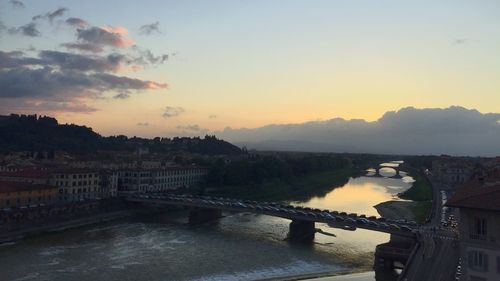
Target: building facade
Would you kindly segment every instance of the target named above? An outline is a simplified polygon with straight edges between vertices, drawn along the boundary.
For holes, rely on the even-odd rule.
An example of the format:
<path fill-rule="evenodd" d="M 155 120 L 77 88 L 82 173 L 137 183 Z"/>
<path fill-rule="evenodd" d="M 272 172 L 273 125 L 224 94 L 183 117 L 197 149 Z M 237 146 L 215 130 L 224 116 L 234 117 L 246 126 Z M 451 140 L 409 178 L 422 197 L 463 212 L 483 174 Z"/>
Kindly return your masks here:
<path fill-rule="evenodd" d="M 118 181 L 118 189 L 121 194 L 126 194 L 132 192 L 159 192 L 176 189 L 182 187 L 190 187 L 200 183 L 203 181 L 207 173 L 206 168 L 194 167 L 163 167 L 165 168 L 145 169 L 125 169 L 118 172 L 119 176 Z"/>
<path fill-rule="evenodd" d="M 75 168 L 73 169 L 61 169 L 52 171 L 51 176 L 50 183 L 58 187 L 59 189 L 59 201 L 62 203 L 90 200 L 95 200 L 100 198 L 101 191 L 100 180 L 101 176 L 100 175 L 99 170 L 87 169 L 79 169 Z"/>
<path fill-rule="evenodd" d="M 56 203 L 58 199 L 58 188 L 52 185 L 40 184 L 35 184 L 27 182 L 17 181 L 0 181 L 0 209 L 15 207 L 19 208 L 22 207 L 32 207 L 42 205 L 48 205 Z"/>
<path fill-rule="evenodd" d="M 454 188 L 458 186 L 463 184 L 471 179 L 474 174 L 476 164 L 466 159 L 451 157 L 441 157 L 440 159 L 433 161 L 432 166 L 432 171 L 433 179 L 438 182 L 450 188 Z"/>
<path fill-rule="evenodd" d="M 463 263 L 464 275 L 461 280 L 470 281 L 495 281 L 500 280 L 500 183 L 490 182 L 481 180 L 468 183 L 462 188 L 448 201 L 447 205 L 453 207 L 459 208 L 460 216 L 459 235 L 460 233 L 460 250 Z"/>

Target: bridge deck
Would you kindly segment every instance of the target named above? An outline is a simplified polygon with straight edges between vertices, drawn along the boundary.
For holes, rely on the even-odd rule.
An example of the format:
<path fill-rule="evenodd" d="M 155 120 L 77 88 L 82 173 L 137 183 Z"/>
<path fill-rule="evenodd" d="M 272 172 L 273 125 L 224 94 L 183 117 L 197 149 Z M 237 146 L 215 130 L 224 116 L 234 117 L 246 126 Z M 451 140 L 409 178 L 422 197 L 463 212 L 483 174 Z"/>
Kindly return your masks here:
<path fill-rule="evenodd" d="M 174 205 L 199 208 L 218 209 L 222 211 L 241 212 L 245 212 L 262 214 L 294 220 L 309 221 L 325 223 L 332 227 L 347 230 L 355 230 L 358 228 L 409 237 L 415 237 L 416 233 L 415 228 L 415 223 L 407 223 L 392 221 L 387 221 L 384 219 L 368 218 L 361 216 L 334 211 L 305 208 L 297 206 L 287 205 L 276 203 L 258 202 L 252 201 L 249 203 L 237 199 L 225 198 L 215 198 L 199 196 L 167 194 L 134 194 L 126 198 L 127 201 L 152 204 L 169 205 Z"/>

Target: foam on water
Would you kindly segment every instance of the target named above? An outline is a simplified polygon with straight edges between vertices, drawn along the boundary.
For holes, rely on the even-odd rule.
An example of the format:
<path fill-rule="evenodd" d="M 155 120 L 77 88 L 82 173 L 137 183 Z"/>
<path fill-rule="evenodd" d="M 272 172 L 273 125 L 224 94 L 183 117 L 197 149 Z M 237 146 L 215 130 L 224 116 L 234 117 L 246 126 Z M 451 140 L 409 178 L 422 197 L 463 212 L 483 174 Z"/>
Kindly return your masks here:
<path fill-rule="evenodd" d="M 301 275 L 313 273 L 318 273 L 341 272 L 347 269 L 340 266 L 316 262 L 312 262 L 301 260 L 296 260 L 282 266 L 267 267 L 245 271 L 234 272 L 216 275 L 204 276 L 200 278 L 192 279 L 189 281 L 247 281 L 264 279 L 277 278 L 296 275 Z"/>

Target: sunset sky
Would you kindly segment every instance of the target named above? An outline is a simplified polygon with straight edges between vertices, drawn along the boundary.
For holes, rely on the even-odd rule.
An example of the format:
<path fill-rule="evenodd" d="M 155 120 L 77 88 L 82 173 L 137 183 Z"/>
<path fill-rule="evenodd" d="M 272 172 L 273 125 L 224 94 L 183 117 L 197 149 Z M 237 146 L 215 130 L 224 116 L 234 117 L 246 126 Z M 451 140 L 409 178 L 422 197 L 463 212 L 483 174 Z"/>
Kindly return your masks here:
<path fill-rule="evenodd" d="M 257 127 L 274 123 L 296 123 L 334 118 L 377 120 L 387 111 L 413 106 L 419 108 L 461 106 L 485 112 L 500 112 L 500 1 L 459 0 L 433 1 L 314 1 L 270 0 L 248 1 L 105 1 L 38 1 L 32 0 L 16 1 L 0 0 L 0 113 L 32 113 L 53 115 L 63 122 L 88 125 L 103 135 L 120 134 L 147 136 L 201 134 L 226 128 Z"/>

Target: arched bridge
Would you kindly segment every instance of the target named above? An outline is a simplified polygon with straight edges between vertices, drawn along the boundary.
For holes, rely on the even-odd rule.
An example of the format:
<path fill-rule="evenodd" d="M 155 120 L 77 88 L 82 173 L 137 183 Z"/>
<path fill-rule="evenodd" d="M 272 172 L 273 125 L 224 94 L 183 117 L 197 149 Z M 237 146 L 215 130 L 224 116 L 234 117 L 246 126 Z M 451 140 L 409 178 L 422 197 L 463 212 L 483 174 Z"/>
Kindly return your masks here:
<path fill-rule="evenodd" d="M 191 208 L 190 217 L 190 222 L 202 222 L 216 219 L 220 217 L 222 211 L 243 212 L 262 214 L 284 218 L 292 220 L 288 237 L 291 240 L 302 241 L 313 240 L 316 231 L 315 226 L 316 222 L 326 223 L 331 227 L 354 231 L 358 228 L 388 233 L 403 238 L 415 239 L 417 223 L 413 222 L 391 220 L 383 218 L 367 217 L 364 215 L 350 214 L 343 212 L 315 209 L 272 202 L 262 202 L 225 198 L 205 196 L 199 196 L 183 194 L 140 193 L 127 196 L 126 201 L 135 202 L 146 204 L 175 205 Z"/>

